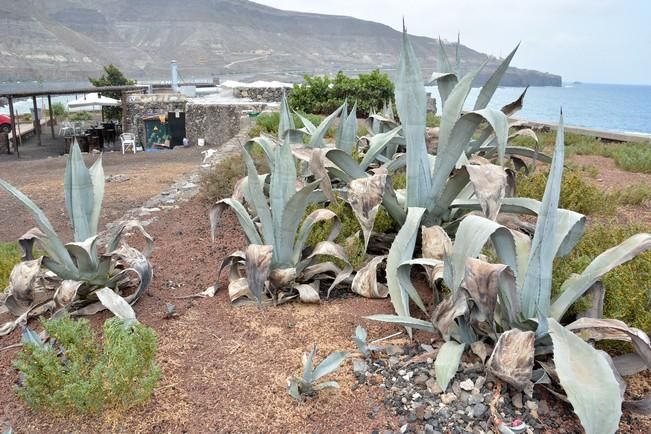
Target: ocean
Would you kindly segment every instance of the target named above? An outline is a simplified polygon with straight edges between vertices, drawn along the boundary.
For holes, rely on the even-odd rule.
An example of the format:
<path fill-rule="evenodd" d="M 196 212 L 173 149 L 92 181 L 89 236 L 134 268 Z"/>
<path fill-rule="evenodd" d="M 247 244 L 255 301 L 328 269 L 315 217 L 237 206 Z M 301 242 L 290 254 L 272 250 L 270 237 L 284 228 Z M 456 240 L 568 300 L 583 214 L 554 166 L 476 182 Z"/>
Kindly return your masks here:
<path fill-rule="evenodd" d="M 603 130 L 651 134 L 651 86 L 574 83 L 558 87 L 530 87 L 525 97 L 523 109 L 513 116 L 519 119 L 544 122 L 558 122 L 560 110 L 562 108 L 566 125 L 570 125 Z M 518 98 L 525 88 L 502 87 L 497 89 L 489 107 L 498 109 Z M 466 109 L 471 109 L 479 92 L 479 88 L 473 88 L 467 100 L 470 104 Z M 436 87 L 427 87 L 437 99 L 439 111 L 441 106 Z"/>

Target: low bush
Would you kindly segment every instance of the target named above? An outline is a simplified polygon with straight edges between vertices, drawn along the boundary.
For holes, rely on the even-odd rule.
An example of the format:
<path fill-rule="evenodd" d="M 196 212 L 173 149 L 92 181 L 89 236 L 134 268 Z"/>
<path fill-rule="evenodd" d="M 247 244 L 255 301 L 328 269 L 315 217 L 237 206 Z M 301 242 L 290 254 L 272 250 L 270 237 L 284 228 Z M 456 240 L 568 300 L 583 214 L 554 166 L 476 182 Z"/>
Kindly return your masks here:
<path fill-rule="evenodd" d="M 426 126 L 430 128 L 437 127 L 441 126 L 440 125 L 440 116 L 436 116 L 435 114 L 427 112 L 427 116 L 426 121 Z"/>
<path fill-rule="evenodd" d="M 263 113 L 256 117 L 256 123 L 249 131 L 249 137 L 253 138 L 265 134 L 275 136 L 277 136 L 279 127 L 280 117 L 279 112 L 274 112 L 272 113 Z M 322 119 L 320 116 L 306 113 L 301 113 L 301 115 L 305 117 L 316 126 L 320 124 Z M 300 118 L 295 114 L 293 114 L 294 121 L 297 128 L 302 128 L 304 125 Z M 329 131 L 325 136 L 332 136 L 333 131 Z"/>
<path fill-rule="evenodd" d="M 91 113 L 84 111 L 80 112 L 71 113 L 68 118 L 72 121 L 84 121 L 91 120 L 93 119 L 93 115 Z"/>
<path fill-rule="evenodd" d="M 585 181 L 583 172 L 572 170 L 566 170 L 563 175 L 559 206 L 562 208 L 570 209 L 580 213 L 588 215 L 595 214 L 610 214 L 614 213 L 617 203 L 610 195 L 601 191 L 600 189 Z M 528 176 L 519 171 L 516 182 L 517 195 L 521 197 L 528 197 L 539 200 L 542 200 L 548 176 L 548 172 L 539 172 Z"/>
<path fill-rule="evenodd" d="M 387 74 L 376 70 L 366 74 L 361 74 L 356 78 L 348 77 L 342 72 L 337 73 L 333 79 L 327 76 L 305 76 L 303 85 L 295 85 L 289 97 L 289 105 L 298 110 L 310 113 L 317 113 L 327 115 L 336 110 L 347 98 L 350 103 L 357 102 L 357 116 L 366 118 L 371 112 L 380 110 L 387 101 L 392 101 L 394 94 L 394 86 Z"/>
<path fill-rule="evenodd" d="M 646 184 L 640 183 L 642 184 L 634 184 L 626 187 L 614 193 L 618 203 L 622 205 L 641 205 L 647 202 L 651 201 L 651 188 Z"/>
<path fill-rule="evenodd" d="M 606 289 L 604 307 L 604 317 L 622 320 L 630 326 L 639 328 L 647 333 L 651 333 L 651 294 L 649 284 L 651 280 L 651 252 L 645 252 L 634 259 L 608 273 L 602 281 Z M 634 225 L 625 226 L 614 222 L 610 224 L 589 225 L 582 239 L 568 256 L 554 260 L 553 277 L 553 292 L 555 296 L 559 294 L 561 284 L 573 273 L 582 272 L 593 259 L 604 251 L 620 243 L 629 237 L 637 233 L 651 231 L 651 227 L 642 227 Z M 586 309 L 588 304 L 579 302 L 574 307 L 572 313 L 576 314 Z"/>
<path fill-rule="evenodd" d="M 231 197 L 234 188 L 237 182 L 247 174 L 246 167 L 242 156 L 239 154 L 227 158 L 218 163 L 214 168 L 202 172 L 200 182 L 200 187 L 201 197 L 206 200 L 213 203 L 224 198 Z M 262 150 L 254 148 L 253 155 L 255 164 L 260 173 L 264 173 L 268 171 L 263 155 Z"/>
<path fill-rule="evenodd" d="M 53 116 L 59 118 L 64 116 L 67 114 L 67 110 L 66 105 L 60 102 L 57 102 L 52 104 L 52 108 Z"/>
<path fill-rule="evenodd" d="M 20 261 L 20 252 L 16 243 L 0 243 L 0 293 L 8 286 L 10 273 L 15 265 Z"/>
<path fill-rule="evenodd" d="M 630 172 L 647 173 L 651 173 L 651 145 L 647 144 L 632 143 L 630 144 L 618 146 L 614 153 L 615 164 L 622 169 Z"/>
<path fill-rule="evenodd" d="M 17 394 L 33 409 L 50 411 L 61 414 L 71 411 L 82 413 L 95 413 L 108 408 L 129 408 L 148 400 L 161 375 L 155 360 L 157 347 L 155 331 L 135 321 L 125 322 L 117 318 L 108 319 L 103 326 L 103 339 L 100 344 L 87 320 L 74 320 L 67 316 L 56 319 L 40 321 L 52 340 L 45 343 L 28 341 L 23 344 L 23 350 L 18 354 L 13 366 L 21 373 L 21 385 L 16 387 Z"/>

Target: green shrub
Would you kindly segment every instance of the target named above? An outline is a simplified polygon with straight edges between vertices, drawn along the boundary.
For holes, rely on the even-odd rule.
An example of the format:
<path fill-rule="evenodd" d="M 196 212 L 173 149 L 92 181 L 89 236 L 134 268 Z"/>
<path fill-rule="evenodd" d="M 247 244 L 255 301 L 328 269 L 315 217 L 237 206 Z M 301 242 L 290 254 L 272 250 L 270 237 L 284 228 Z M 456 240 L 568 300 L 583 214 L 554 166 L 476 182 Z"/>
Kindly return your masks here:
<path fill-rule="evenodd" d="M 84 111 L 80 112 L 70 113 L 69 119 L 72 121 L 83 121 L 92 120 L 93 118 L 92 114 L 88 112 Z"/>
<path fill-rule="evenodd" d="M 341 222 L 341 230 L 335 242 L 343 246 L 350 262 L 354 269 L 357 270 L 362 266 L 366 256 L 361 228 L 350 206 L 344 200 L 339 199 L 337 203 L 331 203 L 326 208 L 337 214 Z M 373 230 L 378 233 L 397 232 L 399 227 L 381 205 L 374 224 Z M 315 225 L 306 243 L 307 246 L 313 247 L 319 242 L 326 240 L 332 229 L 334 224 L 333 222 L 320 222 Z M 305 217 L 315 210 L 321 208 L 321 204 L 312 204 L 306 210 Z M 358 233 L 359 234 L 352 243 L 350 237 Z M 335 261 L 339 266 L 343 265 Z"/>
<path fill-rule="evenodd" d="M 160 370 L 154 361 L 157 348 L 155 331 L 135 321 L 127 323 L 117 318 L 106 320 L 103 329 L 104 335 L 102 344 L 98 342 L 87 320 L 74 320 L 67 316 L 57 319 L 40 321 L 54 343 L 42 345 L 26 342 L 14 363 L 14 367 L 21 373 L 22 385 L 16 387 L 17 394 L 32 408 L 38 410 L 42 409 L 62 414 L 71 411 L 82 413 L 94 413 L 109 408 L 127 408 L 140 404 L 149 398 L 160 377 Z"/>
<path fill-rule="evenodd" d="M 239 154 L 227 158 L 218 163 L 215 167 L 209 170 L 202 172 L 200 182 L 200 190 L 202 198 L 213 203 L 224 198 L 231 197 L 234 188 L 237 182 L 246 175 L 246 167 L 242 156 Z M 259 172 L 264 173 L 268 171 L 263 155 L 263 151 L 258 148 L 254 148 L 252 153 L 254 158 L 254 162 Z"/>
<path fill-rule="evenodd" d="M 605 276 L 603 282 L 606 289 L 604 307 L 604 317 L 622 320 L 630 326 L 639 328 L 647 333 L 651 333 L 651 269 L 651 252 L 646 252 L 627 263 L 616 268 Z M 620 243 L 629 237 L 637 233 L 651 231 L 651 227 L 642 227 L 633 225 L 625 226 L 613 222 L 607 224 L 589 225 L 582 239 L 568 256 L 554 260 L 553 277 L 553 292 L 554 296 L 558 295 L 562 283 L 573 273 L 582 272 L 593 259 L 604 251 Z M 576 314 L 586 309 L 588 304 L 584 301 L 576 304 L 572 313 Z"/>
<path fill-rule="evenodd" d="M 20 260 L 20 252 L 16 243 L 0 243 L 0 292 L 2 292 L 8 285 L 10 274 L 13 268 Z"/>
<path fill-rule="evenodd" d="M 583 179 L 583 173 L 575 170 L 566 170 L 563 175 L 561 189 L 559 207 L 569 209 L 586 215 L 597 214 L 613 214 L 616 208 L 616 201 L 608 194 L 604 193 L 598 188 Z M 528 176 L 519 171 L 516 182 L 516 187 L 518 196 L 542 200 L 548 176 L 547 172 L 541 172 Z"/>
<path fill-rule="evenodd" d="M 646 184 L 634 184 L 626 187 L 614 193 L 618 203 L 622 205 L 641 205 L 651 200 L 651 188 Z"/>
<path fill-rule="evenodd" d="M 280 117 L 279 112 L 275 112 L 271 113 L 263 113 L 256 117 L 256 123 L 249 131 L 249 137 L 253 138 L 262 135 L 263 133 L 268 135 L 277 136 L 278 132 Z M 321 123 L 322 119 L 319 115 L 301 113 L 301 115 L 317 126 Z M 292 114 L 297 129 L 304 126 L 302 121 L 296 114 Z M 334 133 L 334 130 L 330 129 L 326 135 L 332 137 Z"/>
<path fill-rule="evenodd" d="M 66 106 L 62 103 L 61 102 L 57 102 L 52 104 L 52 108 L 53 116 L 58 118 L 61 117 L 65 116 L 67 114 L 67 110 Z"/>
<path fill-rule="evenodd" d="M 614 152 L 614 156 L 615 164 L 622 169 L 630 172 L 647 173 L 651 173 L 651 144 L 647 144 L 633 143 L 625 145 L 619 145 Z"/>
<path fill-rule="evenodd" d="M 327 76 L 305 76 L 303 85 L 295 85 L 289 96 L 289 105 L 295 109 L 310 113 L 317 113 L 328 115 L 341 106 L 346 98 L 351 102 L 357 102 L 357 114 L 361 117 L 367 117 L 372 111 L 381 109 L 386 102 L 393 100 L 394 86 L 387 74 L 376 70 L 366 74 L 361 74 L 356 78 L 352 78 L 339 71 L 333 79 Z"/>
<path fill-rule="evenodd" d="M 426 126 L 430 128 L 437 127 L 441 126 L 440 125 L 440 117 L 428 112 L 427 115 L 426 122 Z"/>

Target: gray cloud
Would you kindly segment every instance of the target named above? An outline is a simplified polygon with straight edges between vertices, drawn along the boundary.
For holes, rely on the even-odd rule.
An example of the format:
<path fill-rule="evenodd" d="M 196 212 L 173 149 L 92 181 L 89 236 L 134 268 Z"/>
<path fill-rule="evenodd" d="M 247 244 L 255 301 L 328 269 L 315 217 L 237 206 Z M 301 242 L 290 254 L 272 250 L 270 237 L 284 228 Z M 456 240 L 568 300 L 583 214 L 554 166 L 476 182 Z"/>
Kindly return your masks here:
<path fill-rule="evenodd" d="M 454 40 L 459 31 L 463 43 L 477 50 L 499 56 L 506 55 L 519 40 L 523 42 L 513 63 L 516 66 L 561 74 L 567 82 L 577 80 L 589 82 L 651 84 L 651 51 L 648 46 L 651 41 L 651 0 L 548 0 L 536 2 L 529 0 L 414 0 L 398 2 L 394 0 L 330 0 L 317 2 L 305 0 L 256 0 L 256 2 L 283 9 L 350 16 L 383 23 L 400 30 L 403 15 L 411 33 Z"/>

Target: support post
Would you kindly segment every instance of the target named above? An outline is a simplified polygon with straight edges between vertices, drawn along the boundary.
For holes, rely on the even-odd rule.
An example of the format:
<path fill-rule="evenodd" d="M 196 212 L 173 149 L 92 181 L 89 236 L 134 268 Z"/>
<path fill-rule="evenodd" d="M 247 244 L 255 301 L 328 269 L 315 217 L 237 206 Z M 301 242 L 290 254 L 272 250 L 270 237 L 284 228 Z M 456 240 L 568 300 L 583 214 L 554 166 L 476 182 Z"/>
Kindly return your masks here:
<path fill-rule="evenodd" d="M 35 95 L 31 98 L 33 98 L 33 104 L 34 114 L 33 121 L 34 131 L 36 135 L 37 139 L 37 142 L 38 146 L 42 146 L 40 130 L 40 120 L 38 114 L 38 109 L 36 96 Z"/>
<path fill-rule="evenodd" d="M 16 152 L 18 158 L 20 157 L 19 153 L 18 140 L 16 129 L 16 119 L 14 109 L 13 101 L 13 97 L 9 95 L 8 101 L 10 112 L 11 123 L 14 148 Z M 8 153 L 11 153 L 10 149 L 8 149 Z"/>
<path fill-rule="evenodd" d="M 48 104 L 49 110 L 50 126 L 52 139 L 55 139 L 54 125 L 53 114 L 52 106 L 51 95 L 48 95 Z"/>

